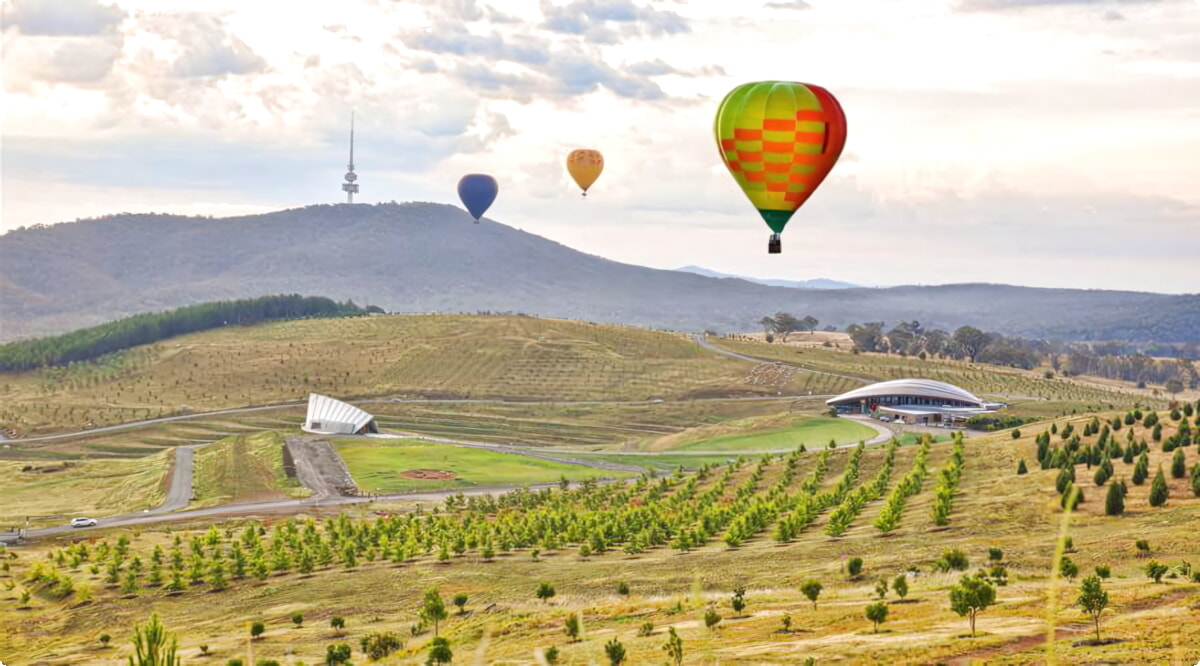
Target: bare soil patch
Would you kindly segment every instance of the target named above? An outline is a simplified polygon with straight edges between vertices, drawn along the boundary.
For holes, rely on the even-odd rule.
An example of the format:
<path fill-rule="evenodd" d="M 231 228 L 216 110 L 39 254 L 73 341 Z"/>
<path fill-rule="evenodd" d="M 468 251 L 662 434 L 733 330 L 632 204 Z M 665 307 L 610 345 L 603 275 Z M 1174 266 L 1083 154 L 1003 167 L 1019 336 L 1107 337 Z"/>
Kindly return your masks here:
<path fill-rule="evenodd" d="M 456 476 L 451 472 L 442 470 L 428 469 L 411 469 L 399 473 L 400 477 L 404 478 L 424 480 L 452 480 Z"/>

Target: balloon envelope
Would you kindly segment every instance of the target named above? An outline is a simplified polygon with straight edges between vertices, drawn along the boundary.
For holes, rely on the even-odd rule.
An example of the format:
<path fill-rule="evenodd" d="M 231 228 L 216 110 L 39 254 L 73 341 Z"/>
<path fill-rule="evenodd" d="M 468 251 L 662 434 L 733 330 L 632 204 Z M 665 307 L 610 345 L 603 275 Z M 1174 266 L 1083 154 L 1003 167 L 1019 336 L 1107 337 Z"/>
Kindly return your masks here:
<path fill-rule="evenodd" d="M 583 191 L 585 195 L 590 186 L 595 182 L 602 172 L 604 164 L 603 157 L 599 151 L 588 149 L 577 149 L 568 154 L 566 163 L 569 174 Z"/>
<path fill-rule="evenodd" d="M 770 228 L 777 234 L 781 232 L 794 213 L 811 195 L 826 177 L 841 154 L 846 138 L 846 120 L 840 105 L 826 89 L 810 84 L 776 81 L 741 84 L 725 97 L 717 112 L 714 128 L 719 150 L 729 171 Z"/>
<path fill-rule="evenodd" d="M 492 176 L 484 174 L 469 174 L 462 177 L 458 184 L 458 193 L 462 202 L 468 211 L 477 222 L 495 200 L 498 192 L 498 183 Z"/>

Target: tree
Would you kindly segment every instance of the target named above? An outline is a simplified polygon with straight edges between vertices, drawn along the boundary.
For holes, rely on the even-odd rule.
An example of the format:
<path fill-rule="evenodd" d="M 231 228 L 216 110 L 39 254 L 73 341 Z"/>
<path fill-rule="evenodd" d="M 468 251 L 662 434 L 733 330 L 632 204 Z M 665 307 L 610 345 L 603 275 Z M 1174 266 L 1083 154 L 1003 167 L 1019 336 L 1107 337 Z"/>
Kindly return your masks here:
<path fill-rule="evenodd" d="M 545 661 L 552 666 L 557 663 L 559 656 L 559 649 L 555 646 L 550 646 L 544 653 Z"/>
<path fill-rule="evenodd" d="M 420 619 L 427 623 L 433 622 L 435 631 L 435 637 L 439 636 L 439 623 L 448 617 L 444 602 L 440 595 L 438 588 L 434 587 L 426 590 L 421 608 L 418 613 Z"/>
<path fill-rule="evenodd" d="M 625 661 L 626 655 L 625 649 L 618 639 L 614 637 L 610 641 L 605 644 L 605 653 L 611 666 L 619 666 Z"/>
<path fill-rule="evenodd" d="M 1021 432 L 1019 428 L 1011 430 L 1011 438 L 1015 440 L 1021 438 Z M 1023 463 L 1023 458 L 1021 462 Z"/>
<path fill-rule="evenodd" d="M 135 655 L 128 658 L 128 666 L 176 666 L 181 663 L 177 655 L 177 638 L 173 633 L 169 633 L 161 623 L 157 614 L 153 614 L 149 622 L 143 625 L 135 625 L 135 633 L 133 641 L 135 649 Z"/>
<path fill-rule="evenodd" d="M 774 316 L 773 332 L 777 335 L 781 336 L 781 341 L 786 343 L 788 334 L 801 329 L 801 321 L 789 313 L 781 312 L 777 312 Z"/>
<path fill-rule="evenodd" d="M 682 640 L 678 635 L 674 627 L 670 627 L 667 641 L 661 648 L 666 651 L 671 662 L 675 666 L 681 666 L 684 654 Z"/>
<path fill-rule="evenodd" d="M 564 626 L 564 630 L 566 634 L 571 640 L 573 642 L 578 641 L 581 633 L 581 625 L 579 616 L 575 614 L 571 614 L 565 619 Z"/>
<path fill-rule="evenodd" d="M 1196 463 L 1191 470 L 1190 479 L 1190 486 L 1195 496 L 1200 497 L 1200 463 Z"/>
<path fill-rule="evenodd" d="M 865 615 L 867 619 L 873 622 L 874 626 L 874 633 L 877 633 L 879 624 L 885 622 L 888 612 L 888 606 L 880 601 L 867 606 L 865 610 Z"/>
<path fill-rule="evenodd" d="M 1023 475 L 1029 473 L 1025 462 L 1023 458 L 1018 461 L 1019 463 L 1017 469 L 1017 475 Z"/>
<path fill-rule="evenodd" d="M 546 582 L 541 582 L 536 591 L 536 597 L 544 602 L 548 602 L 548 600 L 556 595 L 555 587 L 550 583 Z"/>
<path fill-rule="evenodd" d="M 352 657 L 351 647 L 347 644 L 343 643 L 334 645 L 332 644 L 327 646 L 325 661 L 326 666 L 334 666 L 348 663 Z"/>
<path fill-rule="evenodd" d="M 957 329 L 953 335 L 953 341 L 957 344 L 964 354 L 971 362 L 975 362 L 978 356 L 990 341 L 991 336 L 976 328 L 969 326 L 964 326 Z"/>
<path fill-rule="evenodd" d="M 426 662 L 427 666 L 431 666 L 449 663 L 452 661 L 453 655 L 448 642 L 445 638 L 435 636 L 430 643 L 430 648 L 428 657 Z"/>
<path fill-rule="evenodd" d="M 1110 516 L 1114 516 L 1123 514 L 1125 509 L 1124 502 L 1124 494 L 1122 486 L 1118 483 L 1113 483 L 1108 489 L 1105 500 L 1105 513 Z"/>
<path fill-rule="evenodd" d="M 1185 451 L 1183 448 L 1176 448 L 1172 462 L 1171 473 L 1172 477 L 1178 479 L 1186 478 L 1187 474 Z"/>
<path fill-rule="evenodd" d="M 108 645 L 111 640 L 111 636 L 107 633 L 103 633 L 97 638 L 101 643 L 103 647 L 108 647 Z"/>
<path fill-rule="evenodd" d="M 341 617 L 335 616 L 330 619 L 330 625 L 335 631 L 335 635 L 339 637 L 343 635 L 343 630 L 345 626 L 345 620 Z"/>
<path fill-rule="evenodd" d="M 1156 583 L 1160 583 L 1163 576 L 1168 572 L 1169 568 L 1167 565 L 1159 564 L 1156 560 L 1152 560 L 1145 566 L 1145 571 L 1148 577 L 1152 579 Z"/>
<path fill-rule="evenodd" d="M 759 322 L 764 330 L 764 335 L 773 336 L 773 332 L 775 329 L 775 320 L 769 316 L 763 316 Z"/>
<path fill-rule="evenodd" d="M 971 575 L 964 575 L 961 579 L 959 584 L 951 589 L 949 596 L 952 610 L 960 616 L 968 616 L 972 638 L 975 634 L 976 616 L 995 602 L 995 588 L 985 580 Z"/>
<path fill-rule="evenodd" d="M 1079 571 L 1078 567 L 1069 557 L 1063 556 L 1060 561 L 1059 566 L 1059 573 L 1066 578 L 1072 579 L 1078 575 Z"/>
<path fill-rule="evenodd" d="M 265 624 L 260 620 L 256 620 L 251 623 L 250 632 L 252 639 L 259 639 L 265 631 Z"/>
<path fill-rule="evenodd" d="M 296 612 L 291 615 L 291 619 L 296 627 L 301 627 L 303 622 L 304 617 L 302 613 Z"/>
<path fill-rule="evenodd" d="M 1101 581 L 1098 576 L 1088 576 L 1082 581 L 1081 590 L 1077 603 L 1084 612 L 1092 617 L 1095 624 L 1097 642 L 1100 640 L 1099 620 L 1101 614 L 1109 602 L 1108 594 L 1102 588 Z"/>
<path fill-rule="evenodd" d="M 1153 480 L 1149 496 L 1149 502 L 1151 506 L 1156 507 L 1164 505 L 1168 499 L 1169 491 L 1162 468 L 1160 466 Z"/>
<path fill-rule="evenodd" d="M 731 608 L 738 614 L 737 617 L 741 617 L 741 612 L 747 605 L 745 598 L 746 590 L 744 586 L 740 585 L 735 587 L 731 601 Z"/>
<path fill-rule="evenodd" d="M 464 593 L 458 593 L 453 598 L 453 604 L 459 608 L 458 614 L 462 616 L 465 612 L 465 605 L 468 600 L 468 595 Z"/>
<path fill-rule="evenodd" d="M 902 600 L 906 597 L 908 590 L 906 575 L 902 573 L 897 576 L 892 583 L 892 587 L 901 600 Z"/>
<path fill-rule="evenodd" d="M 628 583 L 624 581 L 619 581 L 616 586 L 616 590 L 619 595 L 625 596 L 629 596 L 630 592 L 630 588 Z"/>
<path fill-rule="evenodd" d="M 800 590 L 803 594 L 813 605 L 814 611 L 817 607 L 817 600 L 823 589 L 822 583 L 815 579 L 808 579 L 801 584 Z"/>
<path fill-rule="evenodd" d="M 711 630 L 714 627 L 721 621 L 721 617 L 712 609 L 710 608 L 706 610 L 703 618 L 705 627 Z"/>
<path fill-rule="evenodd" d="M 856 577 L 861 573 L 863 565 L 863 561 L 861 557 L 856 557 L 849 558 L 848 563 L 848 572 L 851 577 Z"/>
<path fill-rule="evenodd" d="M 881 601 L 886 597 L 888 590 L 888 580 L 884 577 L 881 576 L 878 580 L 875 586 L 875 593 Z"/>

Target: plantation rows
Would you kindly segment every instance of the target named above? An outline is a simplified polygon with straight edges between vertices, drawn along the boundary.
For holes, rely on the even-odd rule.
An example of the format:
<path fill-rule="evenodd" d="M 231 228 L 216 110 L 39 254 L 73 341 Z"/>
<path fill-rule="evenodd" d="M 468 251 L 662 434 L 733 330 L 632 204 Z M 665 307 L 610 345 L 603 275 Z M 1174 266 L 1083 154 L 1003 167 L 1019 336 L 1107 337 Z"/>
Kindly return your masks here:
<path fill-rule="evenodd" d="M 720 537 L 728 547 L 737 547 L 776 525 L 775 540 L 789 542 L 805 531 L 821 513 L 832 508 L 830 533 L 841 534 L 857 518 L 865 503 L 882 495 L 892 472 L 897 443 L 893 440 L 883 453 L 883 465 L 870 483 L 856 488 L 864 446 L 851 450 L 844 470 L 832 488 L 818 492 L 834 454 L 831 449 L 808 455 L 799 450 L 785 457 L 768 457 L 753 463 L 743 460 L 722 468 L 706 466 L 693 474 L 656 478 L 645 476 L 633 483 L 598 484 L 587 482 L 577 489 L 520 490 L 497 497 L 448 496 L 442 509 L 356 522 L 343 515 L 324 521 L 287 519 L 268 532 L 264 527 L 248 526 L 236 538 L 230 528 L 223 533 L 214 527 L 186 542 L 178 534 L 170 548 L 137 549 L 123 534 L 114 545 L 103 541 L 91 548 L 82 542 L 54 552 L 36 575 L 42 594 L 59 599 L 74 591 L 77 583 L 69 572 L 84 568 L 124 594 L 136 594 L 155 587 L 174 593 L 198 584 L 221 590 L 233 580 L 295 571 L 306 574 L 338 564 L 347 569 L 380 560 L 402 563 L 430 556 L 447 563 L 470 552 L 485 560 L 518 550 L 529 551 L 535 559 L 543 552 L 573 549 L 586 558 L 617 550 L 631 555 L 666 547 L 682 552 L 704 547 Z M 923 472 L 930 442 L 925 440 L 908 477 Z M 812 460 L 813 468 L 798 482 L 800 463 Z M 913 494 L 912 480 L 903 492 Z"/>

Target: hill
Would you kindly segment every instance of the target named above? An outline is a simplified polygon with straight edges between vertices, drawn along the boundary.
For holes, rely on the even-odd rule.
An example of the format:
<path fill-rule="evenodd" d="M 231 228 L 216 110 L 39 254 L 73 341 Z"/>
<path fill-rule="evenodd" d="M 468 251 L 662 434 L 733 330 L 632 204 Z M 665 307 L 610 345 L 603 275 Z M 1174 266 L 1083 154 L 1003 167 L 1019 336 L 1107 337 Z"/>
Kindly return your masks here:
<path fill-rule="evenodd" d="M 674 270 L 710 277 L 745 280 L 750 282 L 772 286 L 806 289 L 840 289 L 857 288 L 860 286 L 852 283 L 823 278 L 819 278 L 799 281 L 791 280 L 757 278 L 719 272 L 698 266 L 688 265 Z"/>
<path fill-rule="evenodd" d="M 926 326 L 950 330 L 965 324 L 1006 334 L 1070 339 L 1156 341 L 1200 341 L 1200 295 L 1173 296 L 1131 292 L 1041 289 L 985 284 L 829 290 L 793 289 L 629 265 L 582 253 L 557 243 L 486 219 L 476 226 L 461 208 L 431 203 L 369 205 L 322 205 L 258 215 L 216 219 L 148 214 L 129 214 L 13 231 L 0 236 L 0 308 L 5 313 L 0 341 L 60 332 L 140 313 L 205 302 L 284 293 L 320 294 L 340 301 L 371 303 L 396 312 L 509 311 L 577 319 L 692 330 L 707 328 L 721 332 L 753 330 L 762 316 L 782 309 L 843 328 L 851 322 L 917 320 Z"/>

